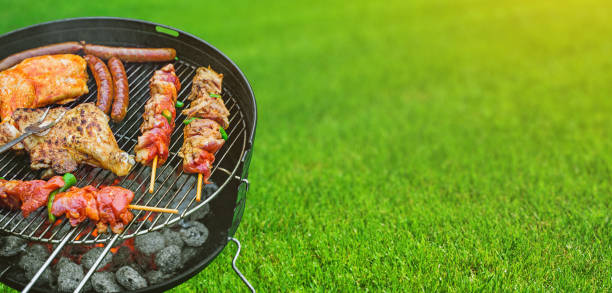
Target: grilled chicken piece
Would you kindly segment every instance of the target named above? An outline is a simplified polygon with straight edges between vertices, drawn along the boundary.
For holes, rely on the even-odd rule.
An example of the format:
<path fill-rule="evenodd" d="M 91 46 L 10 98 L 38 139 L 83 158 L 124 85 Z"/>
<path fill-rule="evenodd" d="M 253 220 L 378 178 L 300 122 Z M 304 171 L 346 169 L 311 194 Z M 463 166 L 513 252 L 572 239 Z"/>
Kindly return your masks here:
<path fill-rule="evenodd" d="M 158 165 L 164 164 L 167 159 L 170 140 L 174 127 L 174 120 L 176 116 L 176 110 L 175 106 L 178 92 L 181 87 L 179 79 L 176 75 L 172 64 L 168 64 L 161 69 L 156 71 L 150 81 L 150 85 L 151 97 L 145 105 L 145 110 L 143 116 L 144 121 L 140 129 L 142 134 L 138 139 L 138 143 L 135 148 L 136 156 L 136 161 L 144 165 L 151 166 L 155 157 L 158 157 Z M 164 110 L 170 119 L 166 118 L 162 113 Z"/>
<path fill-rule="evenodd" d="M 72 226 L 74 226 L 88 218 L 94 221 L 99 221 L 99 214 L 95 194 L 96 196 L 97 189 L 92 186 L 87 186 L 83 188 L 71 187 L 68 191 L 56 194 L 51 211 L 52 214 L 58 217 L 64 215 L 69 219 Z"/>
<path fill-rule="evenodd" d="M 10 180 L 11 181 L 0 179 L 0 206 L 1 206 L 11 209 L 17 209 L 21 208 L 23 216 L 26 217 L 32 212 L 41 207 L 47 204 L 49 194 L 55 190 L 64 186 L 64 182 L 61 176 L 56 176 L 47 181 L 41 180 L 26 181 Z"/>
<path fill-rule="evenodd" d="M 87 186 L 82 188 L 72 187 L 68 191 L 57 194 L 52 207 L 52 213 L 58 217 L 64 215 L 69 219 L 72 226 L 76 226 L 87 218 L 96 222 L 97 229 L 99 233 L 107 232 L 107 228 L 110 224 L 111 230 L 115 233 L 121 233 L 126 225 L 133 219 L 133 214 L 128 210 L 128 206 L 133 199 L 134 195 L 131 191 L 120 187 L 104 187 L 97 189 L 92 186 Z"/>
<path fill-rule="evenodd" d="M 212 165 L 215 159 L 214 154 L 224 145 L 224 141 L 219 130 L 219 124 L 213 120 L 205 119 L 195 119 L 184 128 L 184 133 L 185 141 L 178 155 L 184 159 L 183 166 L 184 171 L 188 173 L 196 173 L 203 174 L 206 184 L 211 174 Z"/>
<path fill-rule="evenodd" d="M 207 119 L 215 120 L 224 128 L 229 127 L 229 123 L 228 118 L 230 114 L 221 97 L 223 74 L 219 74 L 210 68 L 201 67 L 196 70 L 196 75 L 193 80 L 192 91 L 188 99 L 192 101 L 189 108 L 184 110 L 182 113 L 189 117 L 197 117 Z"/>
<path fill-rule="evenodd" d="M 182 112 L 190 118 L 200 118 L 194 120 L 184 128 L 184 143 L 178 155 L 183 158 L 183 170 L 188 173 L 197 173 L 202 174 L 205 183 L 209 183 L 208 179 L 210 178 L 212 166 L 215 160 L 214 154 L 222 147 L 225 141 L 220 132 L 221 127 L 225 128 L 229 127 L 229 121 L 228 117 L 230 114 L 221 98 L 222 83 L 223 75 L 217 73 L 209 67 L 202 67 L 197 69 L 196 76 L 194 77 L 192 91 L 189 97 L 192 101 L 190 107 Z"/>
<path fill-rule="evenodd" d="M 113 233 L 121 233 L 126 225 L 133 219 L 133 214 L 129 211 L 128 207 L 135 195 L 129 190 L 124 188 L 113 186 L 108 186 L 100 189 L 96 194 L 96 199 L 100 220 L 97 224 L 98 233 L 103 233 L 107 231 L 107 227 L 109 224 Z"/>
<path fill-rule="evenodd" d="M 92 103 L 86 103 L 69 110 L 65 108 L 57 108 L 50 110 L 46 120 L 51 122 L 62 113 L 66 112 L 62 120 L 46 132 L 28 137 L 21 144 L 14 146 L 15 150 L 25 149 L 30 155 L 31 168 L 35 170 L 51 168 L 57 175 L 75 171 L 79 164 L 87 164 L 107 169 L 119 176 L 127 175 L 135 163 L 132 157 L 127 153 L 120 150 L 108 124 L 109 118 Z M 4 144 L 19 135 L 26 127 L 39 120 L 43 112 L 43 109 L 18 109 L 5 123 L 0 124 L 0 134 L 9 134 L 10 136 L 0 138 L 0 144 Z"/>
<path fill-rule="evenodd" d="M 17 108 L 28 108 L 35 107 L 36 103 L 36 91 L 34 85 L 19 68 L 15 68 L 0 72 L 0 121 L 10 116 Z"/>
<path fill-rule="evenodd" d="M 65 104 L 88 92 L 87 82 L 88 78 L 86 61 L 81 56 L 70 54 L 61 54 L 59 55 L 46 55 L 26 59 L 10 69 L 0 72 L 0 116 L 3 120 L 9 117 L 17 108 L 36 108 L 55 103 Z"/>

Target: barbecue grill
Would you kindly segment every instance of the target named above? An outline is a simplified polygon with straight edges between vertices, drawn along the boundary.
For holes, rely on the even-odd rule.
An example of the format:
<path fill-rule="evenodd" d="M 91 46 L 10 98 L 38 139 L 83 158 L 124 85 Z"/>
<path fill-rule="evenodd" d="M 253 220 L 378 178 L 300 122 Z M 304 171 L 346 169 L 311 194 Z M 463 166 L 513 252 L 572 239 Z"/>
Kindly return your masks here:
<path fill-rule="evenodd" d="M 177 154 L 183 142 L 183 121 L 186 117 L 177 113 L 176 126 L 172 136 L 168 160 L 164 165 L 157 167 L 156 192 L 150 195 L 147 191 L 152 168 L 137 164 L 126 177 L 118 178 L 109 171 L 88 166 L 81 166 L 74 174 L 79 180 L 79 186 L 119 185 L 133 191 L 135 195 L 133 203 L 157 207 L 179 209 L 179 214 L 160 214 L 134 210 L 134 219 L 121 234 L 97 234 L 92 223 L 86 221 L 75 227 L 70 227 L 67 219 L 60 219 L 53 226 L 46 221 L 46 209 L 38 210 L 25 220 L 19 211 L 0 210 L 0 232 L 14 235 L 35 242 L 52 244 L 54 248 L 50 256 L 34 277 L 26 284 L 7 278 L 5 273 L 11 270 L 11 264 L 0 268 L 0 280 L 13 288 L 41 292 L 49 290 L 33 285 L 65 245 L 96 245 L 104 247 L 103 253 L 98 257 L 94 266 L 85 275 L 75 292 L 80 291 L 105 256 L 115 244 L 130 238 L 181 223 L 189 215 L 209 206 L 213 217 L 207 224 L 210 233 L 203 253 L 172 278 L 137 292 L 160 291 L 175 287 L 204 269 L 223 249 L 228 243 L 233 237 L 242 218 L 249 183 L 247 179 L 256 126 L 257 113 L 254 95 L 246 78 L 240 70 L 228 57 L 206 42 L 188 33 L 160 24 L 130 19 L 97 17 L 60 20 L 26 27 L 0 36 L 0 57 L 36 47 L 59 42 L 84 40 L 88 43 L 113 46 L 138 47 L 171 47 L 177 50 L 177 59 L 173 63 L 183 86 L 178 99 L 187 103 L 186 99 L 191 89 L 191 82 L 197 67 L 210 65 L 216 71 L 224 74 L 222 97 L 230 111 L 230 127 L 227 131 L 229 139 L 217 154 L 210 180 L 219 187 L 200 202 L 195 201 L 197 175 L 182 173 L 182 160 Z M 132 154 L 138 138 L 145 102 L 149 97 L 148 82 L 154 71 L 167 63 L 127 63 L 125 67 L 130 87 L 130 105 L 125 120 L 120 123 L 109 122 L 121 149 Z M 0 155 L 0 175 L 8 179 L 32 180 L 40 178 L 41 172 L 30 170 L 28 156 L 16 156 L 11 152 Z M 95 80 L 89 78 L 89 94 L 65 106 L 71 107 L 84 102 L 95 102 L 97 94 Z M 244 282 L 248 283 L 235 267 L 235 258 L 233 266 Z"/>

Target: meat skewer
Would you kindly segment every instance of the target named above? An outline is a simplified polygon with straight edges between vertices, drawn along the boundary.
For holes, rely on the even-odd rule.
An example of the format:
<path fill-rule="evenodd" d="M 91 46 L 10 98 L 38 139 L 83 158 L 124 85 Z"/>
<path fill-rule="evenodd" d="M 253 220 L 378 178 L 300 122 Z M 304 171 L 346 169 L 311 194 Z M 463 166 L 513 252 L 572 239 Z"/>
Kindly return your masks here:
<path fill-rule="evenodd" d="M 149 191 L 153 194 L 156 169 L 158 165 L 163 165 L 167 159 L 170 140 L 175 124 L 176 110 L 175 106 L 177 99 L 178 92 L 181 87 L 180 81 L 176 75 L 172 64 L 169 64 L 156 71 L 150 81 L 150 87 L 151 95 L 150 99 L 146 102 L 143 117 L 144 121 L 140 129 L 142 134 L 138 139 L 138 143 L 135 148 L 136 156 L 136 161 L 148 166 L 152 166 L 152 170 L 151 183 Z"/>
<path fill-rule="evenodd" d="M 182 112 L 189 118 L 185 120 L 184 139 L 184 143 L 178 155 L 183 158 L 183 170 L 188 173 L 198 173 L 198 183 L 196 196 L 196 200 L 200 202 L 201 196 L 201 189 L 202 181 L 208 185 L 211 174 L 212 165 L 215 159 L 214 155 L 223 145 L 227 137 L 225 130 L 229 125 L 229 113 L 221 97 L 223 74 L 217 73 L 209 67 L 199 67 L 193 81 L 192 92 L 188 98 L 191 102 L 190 107 Z"/>
<path fill-rule="evenodd" d="M 59 176 L 55 176 L 47 181 L 41 180 L 25 181 L 0 179 L 0 206 L 14 210 L 21 209 L 25 218 L 33 211 L 48 204 L 50 197 L 50 215 L 59 216 L 65 215 L 70 221 L 71 225 L 75 226 L 86 219 L 97 221 L 98 232 L 103 233 L 107 230 L 108 225 L 114 233 L 121 233 L 124 227 L 133 219 L 133 214 L 127 209 L 134 209 L 159 212 L 179 213 L 174 209 L 168 209 L 135 205 L 130 205 L 135 195 L 130 190 L 115 186 L 104 186 L 99 188 L 88 186 L 82 188 L 72 187 L 66 191 L 52 195 L 53 191 L 64 186 L 65 179 Z"/>

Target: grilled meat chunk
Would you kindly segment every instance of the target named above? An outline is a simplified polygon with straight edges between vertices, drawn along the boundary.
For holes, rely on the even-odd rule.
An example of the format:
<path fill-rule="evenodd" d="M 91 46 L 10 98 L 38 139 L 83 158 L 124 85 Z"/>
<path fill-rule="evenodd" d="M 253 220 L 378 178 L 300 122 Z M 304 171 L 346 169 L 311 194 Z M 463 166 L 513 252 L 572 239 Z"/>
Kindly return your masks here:
<path fill-rule="evenodd" d="M 124 188 L 113 186 L 109 186 L 107 187 L 102 187 L 96 194 L 96 199 L 100 220 L 97 224 L 98 232 L 102 233 L 107 231 L 107 226 L 110 226 L 113 233 L 121 233 L 126 225 L 133 219 L 133 214 L 129 211 L 128 206 L 134 198 L 133 192 Z"/>
<path fill-rule="evenodd" d="M 129 154 L 120 150 L 108 124 L 109 118 L 92 103 L 84 103 L 72 109 L 58 108 L 51 109 L 46 120 L 51 121 L 56 119 L 61 113 L 66 112 L 61 121 L 47 131 L 39 134 L 32 135 L 24 140 L 21 144 L 14 146 L 15 150 L 25 149 L 30 155 L 32 169 L 37 170 L 51 168 L 57 175 L 75 171 L 79 164 L 87 164 L 107 169 L 119 176 L 124 176 L 128 174 L 135 162 Z M 21 134 L 26 127 L 38 121 L 43 113 L 43 109 L 18 109 L 6 122 L 0 125 L 0 134 L 10 134 L 5 137 L 0 138 L 0 144 L 4 144 Z"/>
<path fill-rule="evenodd" d="M 115 233 L 121 233 L 126 225 L 133 219 L 133 214 L 128 210 L 128 206 L 133 199 L 134 195 L 131 191 L 121 187 L 112 186 L 104 187 L 97 189 L 92 186 L 88 186 L 81 188 L 73 187 L 65 192 L 57 194 L 52 207 L 52 213 L 56 216 L 64 215 L 69 219 L 72 226 L 75 226 L 86 219 L 96 221 L 97 229 L 99 233 L 107 232 L 107 228 L 110 224 L 111 230 Z"/>
<path fill-rule="evenodd" d="M 176 110 L 175 106 L 178 93 L 181 87 L 180 82 L 174 71 L 173 64 L 168 64 L 161 69 L 156 71 L 150 81 L 150 85 L 151 97 L 145 105 L 145 110 L 143 116 L 144 121 L 140 129 L 142 134 L 138 139 L 138 143 L 135 148 L 136 156 L 136 161 L 148 166 L 152 165 L 154 158 L 158 156 L 158 165 L 164 164 L 167 159 L 170 140 L 174 127 L 174 120 L 176 116 Z"/>
<path fill-rule="evenodd" d="M 74 226 L 88 218 L 94 221 L 99 221 L 99 214 L 95 197 L 97 190 L 94 186 L 87 186 L 83 188 L 71 187 L 68 191 L 56 194 L 51 211 L 52 214 L 58 217 L 64 215 L 69 219 L 72 226 Z"/>
<path fill-rule="evenodd" d="M 184 133 L 185 141 L 178 155 L 184 159 L 183 166 L 184 171 L 188 173 L 197 173 L 202 174 L 207 184 L 207 180 L 210 176 L 211 170 L 215 159 L 214 154 L 224 145 L 224 141 L 219 130 L 219 124 L 213 120 L 205 119 L 195 119 L 184 128 Z"/>
<path fill-rule="evenodd" d="M 224 128 L 229 127 L 229 123 L 228 118 L 230 114 L 221 97 L 223 74 L 219 74 L 210 68 L 201 67 L 196 70 L 196 75 L 193 80 L 192 91 L 188 99 L 192 101 L 189 108 L 185 109 L 182 113 L 189 117 L 197 117 L 216 121 Z"/>
<path fill-rule="evenodd" d="M 85 60 L 81 56 L 70 54 L 61 54 L 59 55 L 47 55 L 30 58 L 24 60 L 10 69 L 0 72 L 0 118 L 6 119 L 18 108 L 36 108 L 55 103 L 65 104 L 88 92 L 87 81 L 88 77 Z"/>
<path fill-rule="evenodd" d="M 27 217 L 30 213 L 47 204 L 49 194 L 55 190 L 64 186 L 64 182 L 61 176 L 56 176 L 47 181 L 41 180 L 26 181 L 10 180 L 11 181 L 0 179 L 0 206 L 12 209 L 21 209 L 24 217 Z"/>

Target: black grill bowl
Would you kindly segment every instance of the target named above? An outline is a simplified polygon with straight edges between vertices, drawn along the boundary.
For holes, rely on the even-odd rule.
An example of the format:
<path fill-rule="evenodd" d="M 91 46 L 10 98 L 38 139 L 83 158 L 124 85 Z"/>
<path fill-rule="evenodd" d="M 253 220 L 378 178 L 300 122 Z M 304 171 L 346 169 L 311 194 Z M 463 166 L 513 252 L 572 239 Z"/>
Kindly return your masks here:
<path fill-rule="evenodd" d="M 134 292 L 157 292 L 166 290 L 181 284 L 201 271 L 224 249 L 228 242 L 228 238 L 234 235 L 244 212 L 248 182 L 248 173 L 256 127 L 257 111 L 255 97 L 248 81 L 237 65 L 221 52 L 211 45 L 195 36 L 177 29 L 163 25 L 139 20 L 106 17 L 66 19 L 39 24 L 10 32 L 0 36 L 0 59 L 17 52 L 53 43 L 84 40 L 88 43 L 115 46 L 138 47 L 168 47 L 175 48 L 179 59 L 192 66 L 210 66 L 216 71 L 224 74 L 223 86 L 225 91 L 230 92 L 232 97 L 238 105 L 246 126 L 246 141 L 244 149 L 238 148 L 231 149 L 227 154 L 237 165 L 228 170 L 234 170 L 228 182 L 210 203 L 211 215 L 204 221 L 211 233 L 202 254 L 185 266 L 182 271 L 169 280 Z M 11 287 L 19 290 L 24 288 L 25 284 L 17 283 L 3 276 L 1 281 Z M 48 292 L 48 288 L 33 287 L 32 292 Z M 187 81 L 180 80 L 185 85 Z"/>

